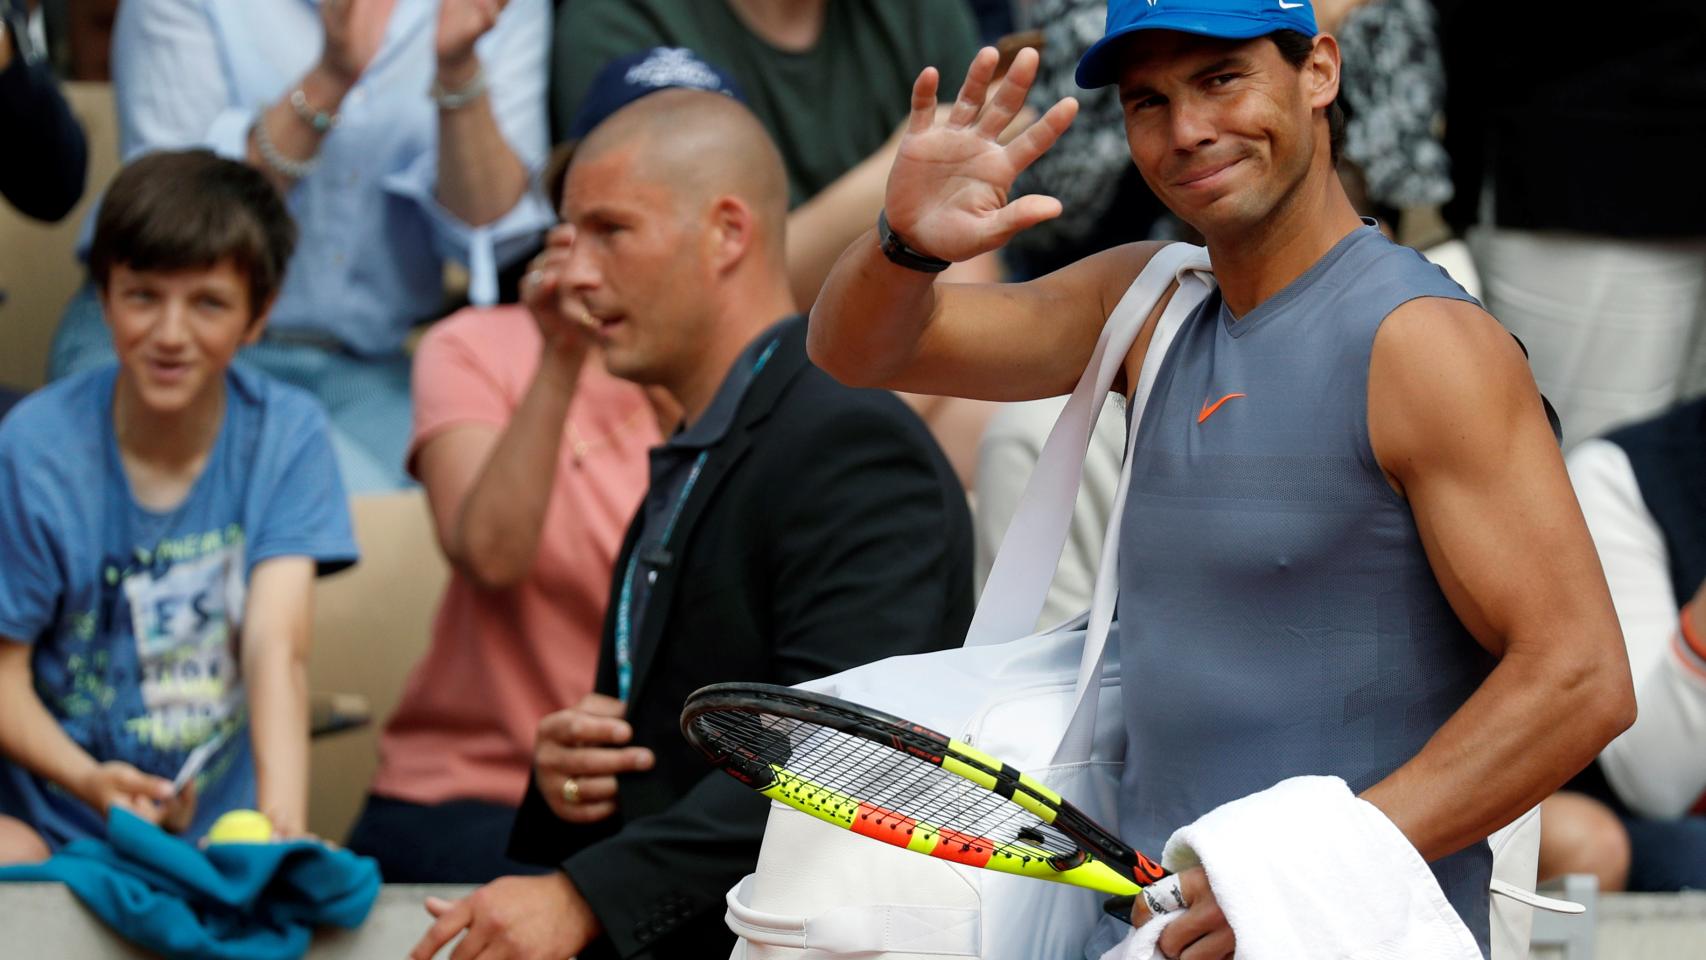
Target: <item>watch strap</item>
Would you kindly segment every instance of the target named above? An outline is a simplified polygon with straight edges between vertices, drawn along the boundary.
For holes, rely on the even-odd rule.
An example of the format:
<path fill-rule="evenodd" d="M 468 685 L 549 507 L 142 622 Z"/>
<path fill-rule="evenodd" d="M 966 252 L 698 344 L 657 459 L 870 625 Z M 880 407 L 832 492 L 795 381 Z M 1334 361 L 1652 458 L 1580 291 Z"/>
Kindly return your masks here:
<path fill-rule="evenodd" d="M 908 269 L 928 273 L 940 273 L 951 265 L 950 261 L 928 255 L 909 246 L 890 226 L 886 217 L 886 211 L 880 211 L 877 224 L 878 236 L 880 249 L 891 262 Z"/>

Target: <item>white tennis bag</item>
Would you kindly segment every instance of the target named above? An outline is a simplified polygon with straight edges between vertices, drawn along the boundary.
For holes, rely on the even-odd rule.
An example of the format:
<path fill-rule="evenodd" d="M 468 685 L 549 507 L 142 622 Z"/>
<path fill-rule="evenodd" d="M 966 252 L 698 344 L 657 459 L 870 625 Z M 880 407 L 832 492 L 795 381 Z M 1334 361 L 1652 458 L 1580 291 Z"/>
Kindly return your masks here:
<path fill-rule="evenodd" d="M 1122 473 L 1090 611 L 1059 627 L 1033 635 L 1065 540 L 1095 419 L 1139 329 L 1176 278 L 1180 286 L 1160 321 L 1134 393 L 1132 423 L 1139 423 L 1151 384 L 1175 332 L 1213 286 L 1205 250 L 1177 243 L 1157 253 L 1107 321 L 1086 371 L 1047 440 L 988 579 L 964 648 L 891 658 L 801 686 L 894 713 L 963 740 L 1040 779 L 1101 823 L 1112 825 L 1124 743 L 1116 659 L 1109 638 L 1117 589 L 1117 530 L 1130 474 Z M 997 960 L 1079 960 L 1105 897 L 1092 891 L 974 869 L 872 842 L 774 803 L 756 871 L 728 894 L 728 924 L 740 938 L 734 960 L 797 960 L 852 956 L 898 960 L 980 956 Z"/>
<path fill-rule="evenodd" d="M 953 736 L 1037 777 L 1097 821 L 1117 830 L 1116 796 L 1125 749 L 1114 615 L 1120 519 L 1128 490 L 1131 448 L 1159 366 L 1183 321 L 1214 287 L 1206 250 L 1180 242 L 1159 250 L 1110 315 L 1088 367 L 1052 430 L 1004 538 L 963 647 L 876 662 L 800 686 L 889 712 Z M 990 960 L 1081 960 L 1105 896 L 1094 891 L 971 868 L 874 842 L 773 802 L 756 870 L 728 893 L 726 921 L 739 938 L 730 960 L 936 960 L 947 956 Z M 1116 374 L 1147 317 L 1175 280 L 1179 286 L 1158 323 L 1133 394 L 1127 453 L 1108 525 L 1090 610 L 1064 625 L 1034 634 L 1070 524 L 1091 431 Z M 1505 886 L 1532 889 L 1538 818 L 1530 815 L 1493 838 L 1499 861 L 1515 865 Z M 1517 914 L 1494 898 L 1494 960 L 1527 956 L 1528 907 L 1516 903 Z"/>

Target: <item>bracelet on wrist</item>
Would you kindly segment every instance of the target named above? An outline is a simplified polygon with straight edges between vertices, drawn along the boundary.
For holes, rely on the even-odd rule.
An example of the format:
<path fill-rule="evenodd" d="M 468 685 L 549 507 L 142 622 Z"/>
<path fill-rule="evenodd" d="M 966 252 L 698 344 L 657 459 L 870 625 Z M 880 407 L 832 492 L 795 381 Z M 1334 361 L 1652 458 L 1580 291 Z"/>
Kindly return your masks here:
<path fill-rule="evenodd" d="M 453 90 L 445 88 L 436 76 L 428 94 L 440 109 L 451 111 L 461 109 L 485 94 L 487 89 L 487 78 L 482 66 L 476 70 L 472 79 L 462 86 Z"/>
<path fill-rule="evenodd" d="M 274 144 L 267 130 L 264 111 L 256 120 L 252 127 L 256 149 L 265 165 L 279 175 L 291 180 L 299 181 L 311 174 L 318 163 L 314 158 L 304 160 L 294 160 L 285 156 Z"/>
<path fill-rule="evenodd" d="M 290 93 L 288 101 L 298 118 L 317 133 L 324 134 L 336 127 L 342 117 L 339 112 L 328 112 L 316 109 L 308 101 L 305 91 L 299 86 Z"/>
<path fill-rule="evenodd" d="M 877 223 L 879 246 L 884 255 L 892 262 L 904 268 L 926 273 L 939 273 L 951 266 L 950 261 L 929 255 L 910 247 L 890 226 L 886 217 L 886 211 L 880 211 Z"/>

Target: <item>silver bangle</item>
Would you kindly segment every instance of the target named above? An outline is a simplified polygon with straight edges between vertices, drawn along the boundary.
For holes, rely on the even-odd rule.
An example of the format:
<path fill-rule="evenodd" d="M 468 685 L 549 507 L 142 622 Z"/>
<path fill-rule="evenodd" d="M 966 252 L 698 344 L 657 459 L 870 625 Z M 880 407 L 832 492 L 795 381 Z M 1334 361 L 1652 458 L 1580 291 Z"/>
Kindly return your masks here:
<path fill-rule="evenodd" d="M 487 78 L 482 66 L 478 69 L 473 79 L 461 88 L 454 90 L 447 90 L 436 77 L 429 92 L 430 96 L 440 109 L 452 111 L 463 108 L 485 94 L 487 90 Z"/>
<path fill-rule="evenodd" d="M 273 143 L 265 127 L 265 113 L 259 115 L 252 128 L 257 151 L 265 164 L 276 173 L 286 178 L 299 181 L 311 174 L 317 165 L 317 160 L 313 158 L 301 161 L 293 160 L 283 155 Z"/>

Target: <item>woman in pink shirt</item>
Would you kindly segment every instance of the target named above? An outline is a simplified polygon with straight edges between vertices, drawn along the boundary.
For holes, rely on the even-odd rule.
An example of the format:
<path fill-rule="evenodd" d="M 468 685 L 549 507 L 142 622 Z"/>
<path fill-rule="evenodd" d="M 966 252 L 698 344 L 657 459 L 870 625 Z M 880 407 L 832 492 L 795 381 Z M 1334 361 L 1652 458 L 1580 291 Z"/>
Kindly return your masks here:
<path fill-rule="evenodd" d="M 574 704 L 591 690 L 613 565 L 624 532 L 648 484 L 647 450 L 660 442 L 660 411 L 641 387 L 609 376 L 587 337 L 575 328 L 573 306 L 531 314 L 525 307 L 469 310 L 436 325 L 415 356 L 413 433 L 407 465 L 427 491 L 440 543 L 454 570 L 435 621 L 431 648 L 409 678 L 402 700 L 380 737 L 380 764 L 368 801 L 347 842 L 353 850 L 379 859 L 387 881 L 477 883 L 526 869 L 502 856 L 514 814 L 527 786 L 538 719 Z"/>

